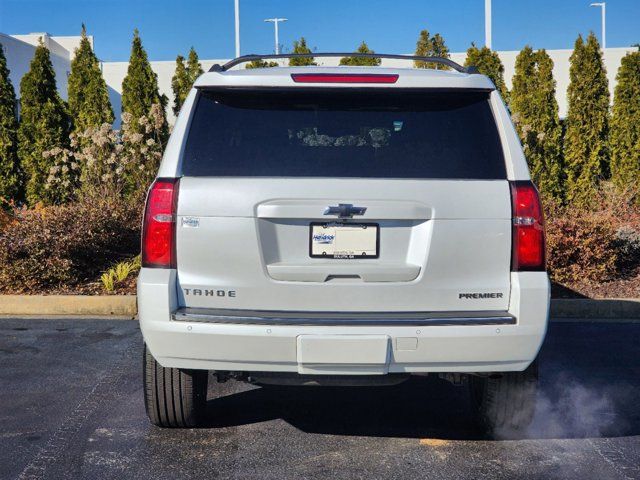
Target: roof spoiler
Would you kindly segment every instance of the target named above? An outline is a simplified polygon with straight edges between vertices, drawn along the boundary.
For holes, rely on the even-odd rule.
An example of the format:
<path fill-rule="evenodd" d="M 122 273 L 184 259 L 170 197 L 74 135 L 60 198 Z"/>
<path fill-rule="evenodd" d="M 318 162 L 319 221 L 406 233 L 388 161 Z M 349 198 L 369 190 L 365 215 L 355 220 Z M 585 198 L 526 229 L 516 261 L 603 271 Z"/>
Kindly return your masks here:
<path fill-rule="evenodd" d="M 281 54 L 271 54 L 261 55 L 253 54 L 241 56 L 229 61 L 223 65 L 215 64 L 209 69 L 209 72 L 224 72 L 237 65 L 253 61 L 279 59 L 304 58 L 327 58 L 334 57 L 377 58 L 394 59 L 413 61 L 419 61 L 431 63 L 435 63 L 447 66 L 460 73 L 473 74 L 478 74 L 479 72 L 476 66 L 469 66 L 465 67 L 447 58 L 437 57 L 431 57 L 391 54 L 365 53 L 353 52 L 343 52 L 341 53 L 303 53 Z"/>

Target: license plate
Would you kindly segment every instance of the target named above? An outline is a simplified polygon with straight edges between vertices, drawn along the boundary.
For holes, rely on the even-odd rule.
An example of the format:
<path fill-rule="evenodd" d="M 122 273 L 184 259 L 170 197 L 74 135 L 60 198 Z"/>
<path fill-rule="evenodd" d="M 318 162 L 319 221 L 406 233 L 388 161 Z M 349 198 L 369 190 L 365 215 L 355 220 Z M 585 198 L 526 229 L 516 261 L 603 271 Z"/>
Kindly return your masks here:
<path fill-rule="evenodd" d="M 310 256 L 314 258 L 352 259 L 361 258 L 379 258 L 379 225 L 374 223 L 318 223 L 310 223 Z"/>

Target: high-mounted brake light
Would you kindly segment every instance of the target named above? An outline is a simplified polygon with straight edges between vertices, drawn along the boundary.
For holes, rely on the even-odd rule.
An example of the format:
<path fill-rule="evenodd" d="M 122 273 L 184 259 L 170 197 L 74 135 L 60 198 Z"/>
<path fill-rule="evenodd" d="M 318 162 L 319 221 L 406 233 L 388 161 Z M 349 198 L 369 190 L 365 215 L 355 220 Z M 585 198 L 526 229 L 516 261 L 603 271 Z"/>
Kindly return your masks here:
<path fill-rule="evenodd" d="M 179 179 L 157 179 L 150 188 L 147 199 L 143 223 L 142 242 L 142 266 L 152 268 L 175 268 L 175 236 L 176 212 L 179 184 Z"/>
<path fill-rule="evenodd" d="M 512 254 L 512 271 L 544 271 L 546 267 L 545 240 L 543 212 L 538 193 L 534 185 L 528 181 L 513 181 L 511 185 L 512 207 L 512 231 L 513 235 Z"/>
<path fill-rule="evenodd" d="M 317 73 L 315 74 L 292 74 L 291 76 L 294 82 L 299 83 L 355 83 L 392 84 L 397 82 L 399 75 L 395 74 L 329 74 Z"/>

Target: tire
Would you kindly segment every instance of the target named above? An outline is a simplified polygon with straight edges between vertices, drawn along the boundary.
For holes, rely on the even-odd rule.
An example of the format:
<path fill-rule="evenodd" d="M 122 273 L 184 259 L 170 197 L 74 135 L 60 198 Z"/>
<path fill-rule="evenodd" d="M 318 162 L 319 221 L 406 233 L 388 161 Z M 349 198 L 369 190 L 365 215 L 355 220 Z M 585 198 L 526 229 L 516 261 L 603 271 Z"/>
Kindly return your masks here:
<path fill-rule="evenodd" d="M 472 376 L 470 382 L 472 398 L 476 411 L 476 419 L 481 427 L 489 436 L 497 438 L 512 438 L 522 436 L 533 420 L 536 402 L 538 379 L 538 364 L 536 359 L 526 370 L 519 372 L 506 372 L 485 377 Z"/>
<path fill-rule="evenodd" d="M 152 424 L 160 427 L 181 428 L 188 428 L 201 426 L 205 417 L 208 372 L 201 370 L 187 370 L 162 367 L 155 359 L 147 348 L 145 343 L 143 357 L 143 369 L 144 397 L 146 412 Z"/>

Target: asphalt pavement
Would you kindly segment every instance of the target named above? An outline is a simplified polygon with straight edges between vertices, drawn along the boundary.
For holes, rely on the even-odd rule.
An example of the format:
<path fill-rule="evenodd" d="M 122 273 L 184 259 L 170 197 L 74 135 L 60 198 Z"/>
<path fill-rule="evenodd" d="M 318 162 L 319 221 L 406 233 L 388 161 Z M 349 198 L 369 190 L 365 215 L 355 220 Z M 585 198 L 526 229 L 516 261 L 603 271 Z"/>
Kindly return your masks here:
<path fill-rule="evenodd" d="M 267 479 L 409 479 L 424 478 L 629 479 L 640 478 L 640 323 L 552 323 L 540 357 L 542 387 L 534 424 L 523 437 L 509 440 L 487 440 L 473 427 L 467 390 L 434 378 L 415 378 L 395 387 L 337 389 L 316 387 L 262 388 L 233 381 L 210 384 L 208 405 L 209 423 L 206 428 L 187 430 L 158 429 L 147 422 L 142 399 L 141 372 L 142 341 L 137 322 L 129 320 L 53 319 L 0 319 L 0 479 L 79 478 L 102 479 L 256 478 Z"/>

